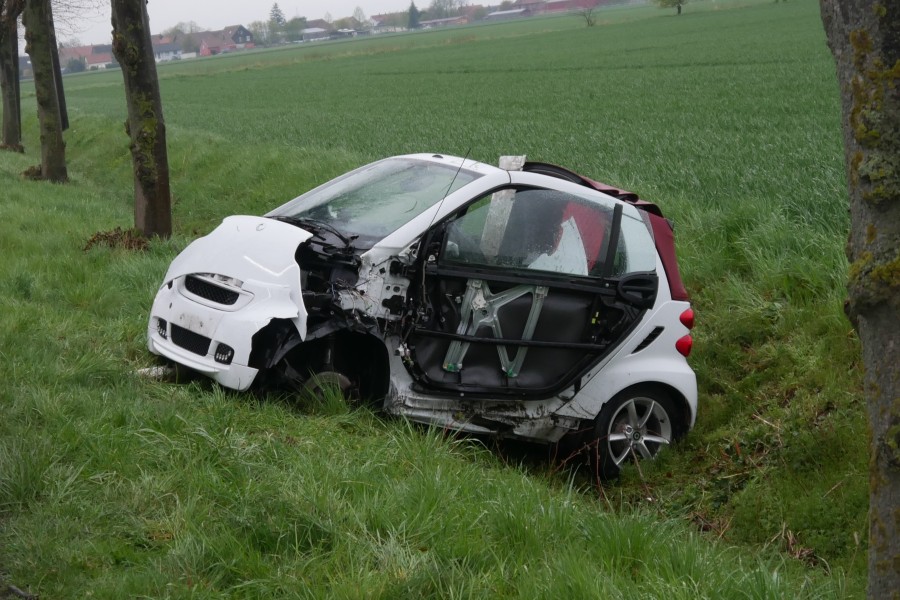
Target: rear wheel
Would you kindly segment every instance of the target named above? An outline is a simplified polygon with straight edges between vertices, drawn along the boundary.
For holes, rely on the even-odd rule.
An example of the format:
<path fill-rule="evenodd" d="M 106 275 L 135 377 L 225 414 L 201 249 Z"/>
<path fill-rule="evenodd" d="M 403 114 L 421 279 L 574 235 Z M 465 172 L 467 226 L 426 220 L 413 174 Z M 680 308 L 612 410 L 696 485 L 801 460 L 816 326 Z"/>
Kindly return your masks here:
<path fill-rule="evenodd" d="M 594 423 L 591 442 L 596 442 L 591 450 L 591 463 L 602 478 L 609 479 L 618 476 L 622 468 L 635 461 L 652 459 L 665 447 L 679 438 L 682 433 L 675 404 L 669 394 L 658 388 L 647 386 L 639 386 L 624 391 L 613 398 L 604 406 Z"/>

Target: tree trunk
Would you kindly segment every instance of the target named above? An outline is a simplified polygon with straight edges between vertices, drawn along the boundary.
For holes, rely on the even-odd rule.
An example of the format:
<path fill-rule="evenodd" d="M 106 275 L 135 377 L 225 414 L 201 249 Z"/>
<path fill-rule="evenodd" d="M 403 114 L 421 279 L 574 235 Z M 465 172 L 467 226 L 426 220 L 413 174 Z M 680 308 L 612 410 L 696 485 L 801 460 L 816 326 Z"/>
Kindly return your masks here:
<path fill-rule="evenodd" d="M 60 108 L 59 97 L 54 70 L 52 54 L 54 41 L 52 16 L 50 0 L 26 0 L 22 18 L 25 26 L 26 50 L 30 57 L 34 74 L 34 81 L 40 127 L 41 153 L 41 178 L 58 183 L 67 181 L 67 174 L 65 158 L 65 146 L 62 133 L 63 129 Z"/>
<path fill-rule="evenodd" d="M 868 417 L 870 435 L 869 598 L 900 598 L 900 411 L 900 239 L 900 2 L 883 0 L 819 0 L 830 49 L 835 57 L 842 98 L 843 129 L 850 198 L 851 228 L 847 251 L 851 262 L 848 311 L 862 342 Z"/>
<path fill-rule="evenodd" d="M 17 24 L 18 18 L 22 11 L 24 4 L 23 0 L 0 0 L 0 94 L 2 98 L 3 115 L 2 126 L 2 137 L 0 137 L 0 148 L 20 152 L 24 152 L 21 142 L 21 113 L 19 84 Z"/>
<path fill-rule="evenodd" d="M 135 226 L 146 236 L 170 237 L 171 231 L 170 187 L 164 122 L 155 61 L 150 36 L 149 20 L 145 0 L 112 0 L 113 51 L 122 68 L 128 112 L 125 131 L 130 135 L 135 187 Z"/>

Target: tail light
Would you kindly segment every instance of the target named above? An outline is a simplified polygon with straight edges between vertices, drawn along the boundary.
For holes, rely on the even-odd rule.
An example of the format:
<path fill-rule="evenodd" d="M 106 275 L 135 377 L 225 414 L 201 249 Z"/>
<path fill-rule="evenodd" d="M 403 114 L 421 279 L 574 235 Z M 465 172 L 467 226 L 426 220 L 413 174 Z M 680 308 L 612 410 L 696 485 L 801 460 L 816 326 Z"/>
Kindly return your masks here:
<path fill-rule="evenodd" d="M 693 340 L 691 335 L 685 335 L 676 341 L 675 347 L 678 352 L 685 357 L 689 356 L 692 350 Z M 695 323 L 693 308 L 688 308 L 683 311 L 679 317 L 680 322 L 689 330 L 693 328 Z"/>
<path fill-rule="evenodd" d="M 690 355 L 692 349 L 693 341 L 691 335 L 686 335 L 681 338 L 677 340 L 675 346 L 677 351 L 684 356 L 687 357 Z"/>

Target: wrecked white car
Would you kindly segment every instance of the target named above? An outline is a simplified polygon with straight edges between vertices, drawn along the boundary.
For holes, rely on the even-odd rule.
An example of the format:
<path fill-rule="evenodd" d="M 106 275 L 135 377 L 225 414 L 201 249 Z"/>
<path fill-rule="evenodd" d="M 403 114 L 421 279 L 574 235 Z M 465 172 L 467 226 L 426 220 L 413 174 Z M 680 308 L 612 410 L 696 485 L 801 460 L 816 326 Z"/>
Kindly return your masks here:
<path fill-rule="evenodd" d="M 323 378 L 360 397 L 382 399 L 386 412 L 453 429 L 551 443 L 566 439 L 594 449 L 595 466 L 605 476 L 615 475 L 627 460 L 650 457 L 691 428 L 696 416 L 696 378 L 685 357 L 691 352 L 693 315 L 676 263 L 672 227 L 654 204 L 551 164 L 525 162 L 521 170 L 508 170 L 456 157 L 423 154 L 393 157 L 361 167 L 304 194 L 264 216 L 231 216 L 207 236 L 195 241 L 172 262 L 152 307 L 148 328 L 149 350 L 233 389 L 244 390 L 259 380 L 286 382 L 298 387 Z"/>

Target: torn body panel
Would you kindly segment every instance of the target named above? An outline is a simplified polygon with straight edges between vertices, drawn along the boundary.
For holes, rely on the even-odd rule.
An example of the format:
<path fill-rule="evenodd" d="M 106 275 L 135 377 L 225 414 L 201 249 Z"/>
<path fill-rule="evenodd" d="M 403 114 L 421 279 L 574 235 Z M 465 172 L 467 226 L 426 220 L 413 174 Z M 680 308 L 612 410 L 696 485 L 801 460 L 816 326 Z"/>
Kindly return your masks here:
<path fill-rule="evenodd" d="M 403 364 L 403 351 L 393 353 L 390 360 L 391 386 L 384 403 L 386 412 L 407 418 L 413 421 L 471 433 L 486 434 L 544 442 L 555 442 L 579 426 L 580 420 L 556 414 L 567 403 L 563 394 L 542 400 L 527 401 L 474 398 L 462 394 L 450 395 L 439 395 L 419 389 Z M 401 343 L 395 338 L 388 341 L 389 345 Z"/>

